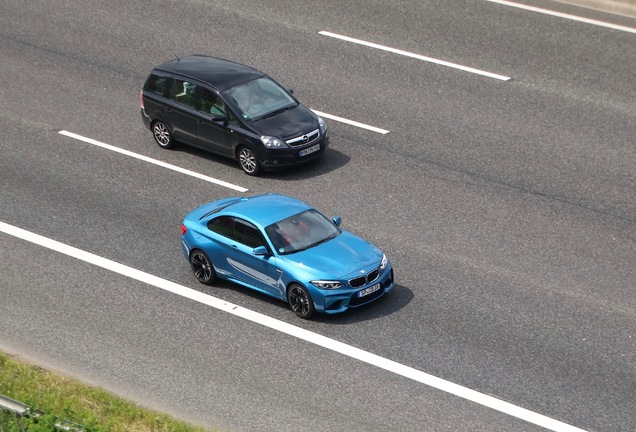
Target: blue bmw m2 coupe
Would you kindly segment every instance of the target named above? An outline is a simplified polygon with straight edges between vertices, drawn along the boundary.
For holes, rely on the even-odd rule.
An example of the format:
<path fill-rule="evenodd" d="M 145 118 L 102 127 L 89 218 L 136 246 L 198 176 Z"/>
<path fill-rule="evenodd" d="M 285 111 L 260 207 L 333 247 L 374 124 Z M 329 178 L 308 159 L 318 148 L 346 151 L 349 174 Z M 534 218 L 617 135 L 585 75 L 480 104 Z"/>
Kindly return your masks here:
<path fill-rule="evenodd" d="M 395 284 L 391 263 L 380 249 L 366 241 L 340 228 L 341 218 L 337 216 L 330 220 L 304 202 L 279 194 L 264 194 L 250 197 L 238 197 L 222 199 L 197 208 L 186 216 L 181 227 L 183 252 L 199 282 L 210 286 L 218 277 L 239 284 L 288 302 L 298 317 L 309 319 L 317 312 L 333 314 L 374 301 L 390 291 Z"/>

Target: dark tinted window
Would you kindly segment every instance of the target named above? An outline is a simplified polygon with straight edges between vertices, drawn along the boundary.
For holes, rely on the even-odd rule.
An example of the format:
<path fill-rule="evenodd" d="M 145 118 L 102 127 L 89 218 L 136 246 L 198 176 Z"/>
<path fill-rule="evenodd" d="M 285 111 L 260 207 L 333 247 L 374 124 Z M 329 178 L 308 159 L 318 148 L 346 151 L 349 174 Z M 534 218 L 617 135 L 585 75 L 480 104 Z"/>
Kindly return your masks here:
<path fill-rule="evenodd" d="M 258 246 L 268 246 L 261 232 L 252 224 L 244 220 L 227 216 L 222 216 L 213 219 L 206 224 L 210 230 L 214 232 L 241 243 L 249 247 L 254 248 Z"/>
<path fill-rule="evenodd" d="M 240 219 L 235 219 L 235 240 L 252 248 L 259 246 L 266 246 L 266 243 L 261 233 L 255 226 L 248 222 L 244 221 Z"/>
<path fill-rule="evenodd" d="M 144 86 L 144 90 L 165 97 L 169 97 L 170 91 L 172 84 L 172 78 L 168 77 L 151 74 Z"/>
<path fill-rule="evenodd" d="M 219 96 L 210 90 L 204 87 L 199 87 L 199 92 L 197 95 L 199 101 L 197 105 L 199 109 L 207 114 L 214 116 L 222 116 L 226 115 L 226 108 L 224 103 Z"/>
<path fill-rule="evenodd" d="M 234 232 L 234 223 L 233 218 L 226 216 L 220 216 L 222 217 L 215 218 L 208 222 L 208 228 L 212 231 L 229 238 L 233 238 Z"/>

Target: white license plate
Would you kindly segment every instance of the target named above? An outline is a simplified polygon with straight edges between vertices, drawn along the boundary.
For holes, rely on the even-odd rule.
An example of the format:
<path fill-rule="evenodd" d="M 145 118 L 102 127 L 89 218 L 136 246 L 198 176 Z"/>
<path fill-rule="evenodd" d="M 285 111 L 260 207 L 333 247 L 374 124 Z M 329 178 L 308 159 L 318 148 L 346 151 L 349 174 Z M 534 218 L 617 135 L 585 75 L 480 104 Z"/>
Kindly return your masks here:
<path fill-rule="evenodd" d="M 301 157 L 316 152 L 320 150 L 320 144 L 316 144 L 316 145 L 310 147 L 302 150 L 298 153 Z"/>
<path fill-rule="evenodd" d="M 367 288 L 362 290 L 358 292 L 358 298 L 360 298 L 379 290 L 380 289 L 380 285 L 379 283 Z"/>

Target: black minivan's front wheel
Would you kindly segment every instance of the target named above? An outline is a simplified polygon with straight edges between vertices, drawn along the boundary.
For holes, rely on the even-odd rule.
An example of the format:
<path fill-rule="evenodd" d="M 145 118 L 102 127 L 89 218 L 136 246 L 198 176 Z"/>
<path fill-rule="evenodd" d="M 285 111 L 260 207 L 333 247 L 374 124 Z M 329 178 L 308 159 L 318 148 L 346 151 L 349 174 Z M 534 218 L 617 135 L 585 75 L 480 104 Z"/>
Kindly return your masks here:
<path fill-rule="evenodd" d="M 152 127 L 153 135 L 156 142 L 159 146 L 166 149 L 170 148 L 174 146 L 174 141 L 171 134 L 169 129 L 164 123 L 160 121 L 155 121 Z"/>
<path fill-rule="evenodd" d="M 249 147 L 245 146 L 241 146 L 238 150 L 237 157 L 240 165 L 244 172 L 249 175 L 256 176 L 261 172 L 262 168 L 257 156 Z"/>
<path fill-rule="evenodd" d="M 316 313 L 314 304 L 310 294 L 309 293 L 306 288 L 299 284 L 295 283 L 289 287 L 287 295 L 288 301 L 292 309 L 300 318 L 309 319 L 313 317 Z"/>

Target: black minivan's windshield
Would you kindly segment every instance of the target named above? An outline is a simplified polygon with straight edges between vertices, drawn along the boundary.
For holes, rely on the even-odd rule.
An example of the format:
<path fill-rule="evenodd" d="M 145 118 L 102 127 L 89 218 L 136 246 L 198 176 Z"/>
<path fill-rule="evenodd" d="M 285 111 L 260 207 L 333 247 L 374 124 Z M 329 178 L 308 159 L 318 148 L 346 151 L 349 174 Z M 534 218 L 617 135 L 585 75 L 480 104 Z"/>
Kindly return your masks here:
<path fill-rule="evenodd" d="M 267 77 L 261 77 L 251 81 L 238 85 L 222 92 L 223 96 L 229 100 L 232 100 L 240 110 L 243 118 L 247 120 L 252 120 L 268 116 L 297 105 L 296 101 L 284 90 L 276 83 Z"/>
<path fill-rule="evenodd" d="M 334 238 L 342 232 L 337 226 L 315 210 L 310 209 L 267 226 L 265 230 L 276 251 L 280 254 L 289 254 L 311 248 Z"/>

